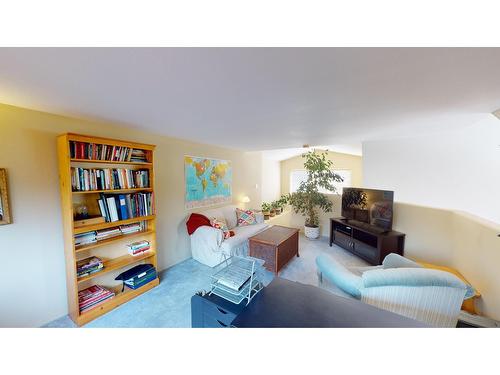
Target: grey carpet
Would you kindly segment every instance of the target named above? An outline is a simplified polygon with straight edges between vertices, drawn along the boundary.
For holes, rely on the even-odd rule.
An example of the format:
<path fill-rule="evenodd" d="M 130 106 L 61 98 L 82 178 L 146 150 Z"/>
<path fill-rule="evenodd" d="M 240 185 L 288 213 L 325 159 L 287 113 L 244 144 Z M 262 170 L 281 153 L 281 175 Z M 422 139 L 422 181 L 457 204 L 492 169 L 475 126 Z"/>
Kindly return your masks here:
<path fill-rule="evenodd" d="M 191 327 L 190 297 L 198 290 L 209 290 L 212 269 L 192 259 L 188 259 L 160 273 L 160 285 L 135 299 L 98 318 L 84 326 L 90 328 L 104 327 L 108 328 L 121 327 Z M 330 255 L 345 265 L 354 266 L 367 266 L 366 262 L 337 246 L 329 247 L 327 239 L 323 238 L 313 241 L 301 236 L 299 240 L 299 249 L 300 257 L 295 258 L 284 267 L 279 276 L 286 279 L 312 285 L 317 285 L 316 267 L 315 260 L 318 255 L 325 253 Z M 64 316 L 43 326 L 53 328 L 63 328 L 76 327 L 68 316 Z M 267 272 L 263 283 L 268 284 L 274 277 L 272 273 Z"/>

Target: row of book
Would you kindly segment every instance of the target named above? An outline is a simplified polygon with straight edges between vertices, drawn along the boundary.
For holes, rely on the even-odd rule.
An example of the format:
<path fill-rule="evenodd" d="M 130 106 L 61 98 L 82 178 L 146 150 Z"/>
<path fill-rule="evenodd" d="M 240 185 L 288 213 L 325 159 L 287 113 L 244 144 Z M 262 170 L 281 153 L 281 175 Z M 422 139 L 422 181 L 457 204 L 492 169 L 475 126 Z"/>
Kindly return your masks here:
<path fill-rule="evenodd" d="M 77 277 L 83 277 L 101 271 L 104 267 L 103 260 L 95 256 L 92 256 L 87 258 L 77 261 Z"/>
<path fill-rule="evenodd" d="M 101 286 L 95 285 L 85 289 L 78 292 L 79 306 L 80 312 L 82 313 L 92 309 L 102 304 L 115 296 L 115 293 Z"/>
<path fill-rule="evenodd" d="M 145 151 L 140 149 L 135 149 L 123 146 L 115 146 L 100 144 L 70 141 L 70 154 L 71 158 L 78 159 L 98 160 L 109 161 L 141 162 L 147 162 L 147 155 Z"/>
<path fill-rule="evenodd" d="M 108 239 L 114 237 L 122 235 L 130 234 L 146 230 L 146 222 L 142 221 L 140 222 L 134 223 L 100 230 L 87 232 L 75 235 L 75 245 L 77 247 L 94 243 L 100 240 Z"/>
<path fill-rule="evenodd" d="M 106 195 L 101 193 L 98 202 L 101 214 L 105 218 L 106 222 L 111 222 L 130 219 L 132 218 L 144 216 L 149 216 L 154 214 L 154 204 L 153 193 L 146 193 L 125 194 L 113 195 Z"/>
<path fill-rule="evenodd" d="M 135 256 L 140 255 L 149 250 L 150 250 L 150 242 L 146 240 L 141 240 L 143 241 L 138 241 L 127 245 L 129 255 Z"/>
<path fill-rule="evenodd" d="M 115 169 L 97 169 L 75 168 L 71 168 L 72 191 L 79 191 L 107 190 L 116 189 L 149 188 L 149 170 Z"/>

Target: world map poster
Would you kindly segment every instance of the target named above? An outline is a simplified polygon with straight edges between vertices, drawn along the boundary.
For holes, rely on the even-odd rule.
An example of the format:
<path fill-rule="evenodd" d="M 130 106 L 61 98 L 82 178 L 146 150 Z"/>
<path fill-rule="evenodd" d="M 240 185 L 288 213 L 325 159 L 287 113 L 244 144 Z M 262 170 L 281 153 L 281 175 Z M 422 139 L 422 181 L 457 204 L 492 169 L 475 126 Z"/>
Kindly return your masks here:
<path fill-rule="evenodd" d="M 231 202 L 232 193 L 231 189 L 232 185 L 232 170 L 230 161 L 206 158 L 199 157 L 185 156 L 185 204 L 187 209 L 190 209 L 224 203 Z"/>

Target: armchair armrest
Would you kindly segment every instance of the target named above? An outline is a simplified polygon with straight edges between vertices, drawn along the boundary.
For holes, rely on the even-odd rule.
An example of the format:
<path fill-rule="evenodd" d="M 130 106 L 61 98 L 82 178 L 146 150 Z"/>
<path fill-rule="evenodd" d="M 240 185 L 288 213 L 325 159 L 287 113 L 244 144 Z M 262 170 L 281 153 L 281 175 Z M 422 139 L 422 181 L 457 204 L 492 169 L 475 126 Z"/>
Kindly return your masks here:
<path fill-rule="evenodd" d="M 326 255 L 321 255 L 316 258 L 316 263 L 321 274 L 321 277 L 326 278 L 331 282 L 337 286 L 343 291 L 354 297 L 359 299 L 361 296 L 360 290 L 362 287 L 362 281 L 361 277 L 354 274 L 342 265 Z"/>
<path fill-rule="evenodd" d="M 362 276 L 362 281 L 365 288 L 388 286 L 437 286 L 461 289 L 466 289 L 466 285 L 457 277 L 449 273 L 442 271 L 420 268 L 394 268 L 392 269 L 377 269 L 364 272 Z"/>

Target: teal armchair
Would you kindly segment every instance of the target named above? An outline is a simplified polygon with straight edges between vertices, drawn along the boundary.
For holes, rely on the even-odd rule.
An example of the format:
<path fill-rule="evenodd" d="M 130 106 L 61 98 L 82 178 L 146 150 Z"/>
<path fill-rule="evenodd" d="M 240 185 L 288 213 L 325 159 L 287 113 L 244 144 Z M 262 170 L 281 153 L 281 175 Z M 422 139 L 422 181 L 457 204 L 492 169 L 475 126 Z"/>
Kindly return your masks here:
<path fill-rule="evenodd" d="M 317 257 L 318 276 L 319 286 L 346 297 L 359 299 L 364 302 L 429 324 L 438 327 L 455 327 L 463 300 L 473 295 L 473 291 L 457 277 L 447 272 L 424 268 L 412 261 L 396 254 L 389 254 L 384 260 L 382 266 L 370 267 L 356 267 L 346 268 L 330 256 L 324 255 Z"/>

